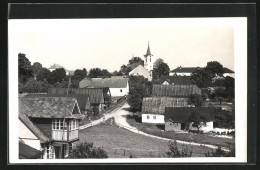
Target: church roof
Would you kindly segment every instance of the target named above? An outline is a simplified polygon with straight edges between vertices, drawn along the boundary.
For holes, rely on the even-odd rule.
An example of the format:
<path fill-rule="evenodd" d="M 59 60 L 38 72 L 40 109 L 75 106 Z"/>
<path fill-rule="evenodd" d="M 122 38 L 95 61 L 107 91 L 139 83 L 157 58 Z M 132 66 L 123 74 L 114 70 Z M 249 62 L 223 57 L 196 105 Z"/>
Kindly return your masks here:
<path fill-rule="evenodd" d="M 150 49 L 149 43 L 148 42 L 148 46 L 146 54 L 144 56 L 146 57 L 150 55 L 152 55 Z"/>

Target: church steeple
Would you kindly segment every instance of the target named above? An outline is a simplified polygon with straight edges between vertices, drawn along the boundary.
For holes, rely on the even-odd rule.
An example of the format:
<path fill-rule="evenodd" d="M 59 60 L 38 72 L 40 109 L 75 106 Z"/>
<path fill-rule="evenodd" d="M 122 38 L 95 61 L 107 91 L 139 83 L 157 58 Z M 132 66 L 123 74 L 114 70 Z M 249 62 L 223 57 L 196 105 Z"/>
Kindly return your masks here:
<path fill-rule="evenodd" d="M 151 53 L 149 42 L 148 40 L 148 46 L 146 54 L 144 55 L 145 59 L 144 62 L 144 66 L 150 73 L 153 69 L 153 55 Z"/>

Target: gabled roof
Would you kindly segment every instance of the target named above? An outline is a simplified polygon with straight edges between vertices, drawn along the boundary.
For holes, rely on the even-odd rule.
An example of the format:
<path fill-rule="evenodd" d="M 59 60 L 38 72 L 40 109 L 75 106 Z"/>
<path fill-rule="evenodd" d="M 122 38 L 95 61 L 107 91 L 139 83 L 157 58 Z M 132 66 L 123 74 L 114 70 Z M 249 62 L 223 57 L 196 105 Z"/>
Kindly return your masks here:
<path fill-rule="evenodd" d="M 91 86 L 96 87 L 102 87 L 117 88 L 126 88 L 127 86 L 127 82 L 129 81 L 125 78 L 92 78 L 91 81 Z"/>
<path fill-rule="evenodd" d="M 26 97 L 24 98 L 20 98 L 19 103 L 20 112 L 26 115 L 30 118 L 65 118 L 72 118 L 79 119 L 83 118 L 78 107 L 77 101 L 76 98 L 72 97 Z M 74 109 L 78 109 L 77 110 L 76 114 L 74 114 Z"/>
<path fill-rule="evenodd" d="M 184 123 L 188 121 L 189 115 L 193 112 L 203 115 L 207 118 L 207 121 L 214 121 L 215 119 L 215 117 L 216 109 L 211 107 L 166 107 L 165 110 L 165 121 L 167 121 L 169 120 L 173 122 L 180 123 Z"/>
<path fill-rule="evenodd" d="M 30 159 L 39 158 L 44 154 L 40 151 L 33 148 L 28 145 L 27 145 L 24 143 L 19 141 L 19 159 Z"/>
<path fill-rule="evenodd" d="M 28 129 L 39 139 L 41 143 L 45 143 L 50 141 L 50 139 L 40 131 L 38 127 L 34 125 L 30 119 L 26 116 L 24 112 L 19 111 L 19 118 Z M 22 104 L 19 103 L 19 107 L 23 107 Z"/>
<path fill-rule="evenodd" d="M 191 76 L 161 76 L 158 80 L 158 84 L 163 84 L 166 80 L 169 84 L 180 85 L 191 85 L 192 83 L 191 78 L 190 80 Z"/>
<path fill-rule="evenodd" d="M 200 68 L 198 67 L 177 67 L 177 68 L 169 72 L 171 72 L 186 73 L 191 73 L 195 71 L 196 71 L 197 68 Z"/>
<path fill-rule="evenodd" d="M 201 94 L 201 89 L 200 89 L 195 85 L 159 85 L 153 84 L 152 92 L 152 96 L 157 96 L 174 97 L 188 97 L 192 94 Z"/>
<path fill-rule="evenodd" d="M 71 88 L 69 93 L 74 94 L 87 94 L 89 97 L 90 103 L 97 104 L 104 103 L 110 101 L 110 97 L 107 95 L 109 91 L 109 88 L 107 87 L 100 87 L 98 88 Z M 48 94 L 65 94 L 67 93 L 67 89 L 65 88 L 49 88 L 48 90 Z"/>

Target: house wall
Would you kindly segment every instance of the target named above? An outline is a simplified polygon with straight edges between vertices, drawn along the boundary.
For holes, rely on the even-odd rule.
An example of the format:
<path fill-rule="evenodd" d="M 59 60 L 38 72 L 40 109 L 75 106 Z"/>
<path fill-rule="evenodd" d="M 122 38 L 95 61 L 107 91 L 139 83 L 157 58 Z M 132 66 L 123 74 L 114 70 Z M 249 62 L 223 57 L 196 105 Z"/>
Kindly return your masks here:
<path fill-rule="evenodd" d="M 207 122 L 206 125 L 204 125 L 199 129 L 205 132 L 208 132 L 213 130 L 213 121 L 209 121 L 211 122 Z M 191 123 L 189 129 L 192 130 L 197 130 L 197 128 L 192 126 L 192 125 Z"/>
<path fill-rule="evenodd" d="M 142 123 L 152 123 L 159 124 L 163 124 L 165 123 L 164 119 L 164 115 L 156 114 L 142 114 Z M 148 117 L 149 115 L 149 119 Z M 155 119 L 154 117 L 155 115 Z"/>
<path fill-rule="evenodd" d="M 23 140 L 25 144 L 31 146 L 33 148 L 38 149 L 36 150 L 41 150 L 41 146 L 40 141 L 27 127 L 20 119 L 19 121 L 19 130 L 18 135 L 19 133 L 19 138 Z"/>
<path fill-rule="evenodd" d="M 44 133 L 47 137 L 51 138 L 52 136 L 51 137 L 52 131 L 52 119 L 48 118 L 32 118 L 31 121 Z"/>
<path fill-rule="evenodd" d="M 165 124 L 165 131 L 177 131 L 181 130 L 181 123 L 175 123 L 168 121 L 166 121 Z"/>
<path fill-rule="evenodd" d="M 127 95 L 129 92 L 129 88 L 127 87 L 125 88 L 110 88 L 109 87 L 110 91 L 112 97 L 123 96 Z M 123 92 L 120 91 L 121 89 L 122 91 Z"/>

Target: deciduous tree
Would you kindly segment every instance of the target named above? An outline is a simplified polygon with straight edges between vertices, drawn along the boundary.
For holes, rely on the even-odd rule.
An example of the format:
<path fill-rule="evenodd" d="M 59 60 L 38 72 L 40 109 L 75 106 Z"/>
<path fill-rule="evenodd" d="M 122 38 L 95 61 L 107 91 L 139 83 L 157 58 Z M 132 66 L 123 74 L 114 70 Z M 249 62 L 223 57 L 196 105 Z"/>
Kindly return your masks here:
<path fill-rule="evenodd" d="M 31 67 L 31 63 L 28 58 L 27 58 L 25 54 L 19 53 L 18 56 L 18 71 L 19 81 L 20 83 L 24 83 L 29 79 L 33 77 L 33 72 Z"/>
<path fill-rule="evenodd" d="M 188 119 L 188 122 L 193 124 L 192 125 L 192 126 L 197 128 L 197 132 L 198 134 L 200 129 L 205 123 L 206 125 L 207 119 L 203 114 L 202 114 L 196 111 L 193 111 L 190 115 Z"/>
<path fill-rule="evenodd" d="M 203 104 L 203 99 L 201 95 L 197 94 L 193 94 L 189 96 L 188 100 L 188 104 L 190 105 L 194 105 L 196 107 L 201 107 Z"/>

